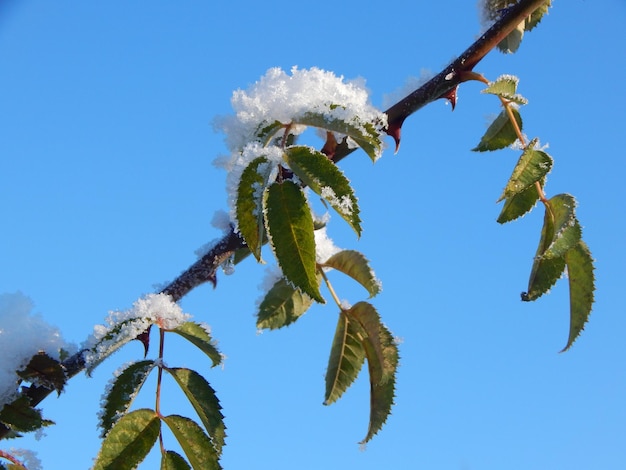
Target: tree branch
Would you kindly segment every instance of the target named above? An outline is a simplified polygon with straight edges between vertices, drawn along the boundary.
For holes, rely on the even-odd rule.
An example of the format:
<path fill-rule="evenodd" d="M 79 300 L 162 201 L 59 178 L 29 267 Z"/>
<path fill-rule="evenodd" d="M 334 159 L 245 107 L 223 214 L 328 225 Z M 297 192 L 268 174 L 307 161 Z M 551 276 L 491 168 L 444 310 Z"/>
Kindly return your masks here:
<path fill-rule="evenodd" d="M 428 104 L 440 98 L 447 98 L 454 104 L 456 89 L 464 80 L 464 72 L 469 72 L 503 39 L 520 23 L 539 7 L 545 4 L 547 0 L 520 0 L 518 3 L 507 9 L 499 20 L 495 23 L 475 42 L 455 60 L 437 75 L 387 110 L 388 122 L 387 134 L 394 138 L 399 146 L 401 128 L 406 118 Z M 178 301 L 195 288 L 206 282 L 216 283 L 216 273 L 220 265 L 234 255 L 236 251 L 247 247 L 242 238 L 231 229 L 217 244 L 160 292 L 170 295 L 174 301 Z M 84 369 L 85 363 L 82 350 L 61 363 L 68 379 L 76 375 Z M 53 392 L 54 388 L 33 385 L 23 388 L 23 394 L 29 397 L 33 407 L 37 406 L 40 402 Z M 355 150 L 344 141 L 336 147 L 333 159 L 337 163 Z M 10 430 L 0 423 L 0 439 L 6 437 Z"/>

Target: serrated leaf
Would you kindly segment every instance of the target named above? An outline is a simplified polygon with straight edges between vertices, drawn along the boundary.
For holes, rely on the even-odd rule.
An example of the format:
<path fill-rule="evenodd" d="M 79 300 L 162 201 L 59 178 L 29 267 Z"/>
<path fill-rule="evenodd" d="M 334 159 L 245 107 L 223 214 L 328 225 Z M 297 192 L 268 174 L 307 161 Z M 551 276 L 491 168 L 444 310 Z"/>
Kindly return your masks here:
<path fill-rule="evenodd" d="M 376 296 L 381 290 L 381 286 L 380 282 L 376 277 L 369 264 L 368 260 L 359 252 L 351 250 L 343 250 L 330 257 L 326 262 L 321 265 L 324 267 L 331 267 L 349 276 L 363 286 L 370 294 L 370 298 Z"/>
<path fill-rule="evenodd" d="M 528 292 L 522 294 L 522 300 L 527 301 L 535 300 L 549 290 L 560 277 L 566 266 L 565 256 L 568 251 L 578 244 L 581 238 L 581 230 L 580 225 L 575 216 L 575 199 L 569 194 L 559 194 L 549 200 L 546 208 L 540 241 L 533 264 L 529 281 Z"/>
<path fill-rule="evenodd" d="M 317 275 L 315 242 L 312 216 L 305 197 L 300 187 L 290 180 L 270 185 L 265 192 L 264 199 L 266 229 L 269 236 L 270 243 L 285 277 L 298 288 L 315 300 L 321 303 L 325 302 L 319 290 L 319 283 Z"/>
<path fill-rule="evenodd" d="M 492 94 L 518 104 L 519 105 L 523 105 L 527 104 L 527 100 L 517 93 L 517 87 L 519 80 L 517 77 L 510 75 L 503 75 L 488 85 L 488 87 L 481 91 L 483 93 Z"/>
<path fill-rule="evenodd" d="M 535 28 L 539 24 L 543 17 L 548 11 L 551 6 L 551 0 L 547 0 L 543 5 L 539 7 L 526 19 L 525 24 L 525 30 L 529 31 Z"/>
<path fill-rule="evenodd" d="M 107 434 L 115 423 L 129 408 L 137 394 L 145 382 L 149 374 L 155 366 L 154 360 L 146 360 L 133 363 L 126 367 L 115 379 L 104 399 L 103 409 L 100 417 L 99 424 L 103 435 Z"/>
<path fill-rule="evenodd" d="M 40 410 L 32 407 L 29 398 L 25 396 L 20 396 L 11 403 L 6 403 L 0 410 L 0 422 L 15 432 L 29 432 L 34 431 L 49 425 L 54 424 L 54 422 L 43 418 Z"/>
<path fill-rule="evenodd" d="M 185 338 L 197 347 L 211 359 L 214 367 L 222 363 L 222 356 L 215 346 L 214 342 L 206 328 L 199 324 L 194 322 L 186 322 L 175 329 L 171 331 Z"/>
<path fill-rule="evenodd" d="M 498 217 L 497 222 L 501 224 L 512 221 L 522 216 L 531 210 L 535 205 L 539 199 L 539 194 L 535 185 L 532 185 L 521 192 L 506 199 L 502 209 Z M 540 182 L 542 188 L 544 185 L 545 179 Z"/>
<path fill-rule="evenodd" d="M 63 389 L 67 379 L 64 368 L 59 361 L 51 357 L 46 352 L 39 352 L 33 356 L 25 368 L 17 373 L 22 379 L 35 383 L 40 386 L 44 386 L 50 388 L 54 388 L 59 394 Z"/>
<path fill-rule="evenodd" d="M 507 112 L 504 109 L 496 118 L 488 128 L 480 142 L 472 151 L 490 151 L 504 148 L 514 143 L 517 138 L 517 134 L 515 128 L 510 120 Z M 522 120 L 518 110 L 514 108 L 511 108 L 513 114 L 520 130 L 522 129 Z"/>
<path fill-rule="evenodd" d="M 263 220 L 262 201 L 263 192 L 268 183 L 270 175 L 272 171 L 272 165 L 266 157 L 261 156 L 253 160 L 243 171 L 239 182 L 237 191 L 236 212 L 239 232 L 250 250 L 259 261 L 261 261 L 261 249 L 264 242 L 263 238 L 264 230 Z"/>
<path fill-rule="evenodd" d="M 536 141 L 533 141 L 524 151 L 519 159 L 507 184 L 498 202 L 516 195 L 526 190 L 537 182 L 542 181 L 552 168 L 553 160 L 547 153 L 532 148 Z"/>
<path fill-rule="evenodd" d="M 549 203 L 554 219 L 554 233 L 553 238 L 543 254 L 546 258 L 562 257 L 572 248 L 577 245 L 581 238 L 581 228 L 579 223 L 575 216 L 575 211 L 576 203 L 574 197 L 568 194 L 559 194 L 550 199 Z"/>
<path fill-rule="evenodd" d="M 116 470 L 135 469 L 140 462 L 144 459 L 156 442 L 160 431 L 160 419 L 154 410 L 146 409 L 139 409 L 126 414 L 117 421 L 104 440 L 92 470 Z"/>
<path fill-rule="evenodd" d="M 308 112 L 294 121 L 296 123 L 320 128 L 329 131 L 345 135 L 349 137 L 360 146 L 372 160 L 374 162 L 379 158 L 382 148 L 382 144 L 379 134 L 371 123 L 353 122 L 347 122 L 343 120 L 330 117 L 324 113 Z"/>
<path fill-rule="evenodd" d="M 399 357 L 397 345 L 390 331 L 383 325 L 375 308 L 367 302 L 358 302 L 347 312 L 350 318 L 358 319 L 361 328 L 367 333 L 362 342 L 367 359 L 370 378 L 370 419 L 367 433 L 361 444 L 368 442 L 382 428 L 388 417 L 394 404 L 395 388 L 395 380 Z"/>
<path fill-rule="evenodd" d="M 168 450 L 168 451 L 162 453 L 162 457 L 161 461 L 160 470 L 187 470 L 191 469 L 191 468 L 185 459 L 181 455 L 176 452 Z"/>
<path fill-rule="evenodd" d="M 221 412 L 221 407 L 214 390 L 206 380 L 199 374 L 192 370 L 184 368 L 165 368 L 174 378 L 195 410 L 209 435 L 218 456 L 221 455 L 222 449 L 225 444 L 225 426 L 223 421 L 224 417 Z"/>
<path fill-rule="evenodd" d="M 356 378 L 360 371 L 365 358 L 365 352 L 361 343 L 363 335 L 360 327 L 357 321 L 353 320 L 351 321 L 347 314 L 342 311 L 339 315 L 338 321 L 331 349 L 325 380 L 326 387 L 324 404 L 329 405 L 339 399 Z"/>
<path fill-rule="evenodd" d="M 357 235 L 361 235 L 361 229 L 358 202 L 349 181 L 337 166 L 324 154 L 306 146 L 294 146 L 285 149 L 285 159 L 292 171 L 308 186 L 317 194 L 326 200 L 353 229 Z"/>
<path fill-rule="evenodd" d="M 289 283 L 285 278 L 280 278 L 267 293 L 260 305 L 256 324 L 258 328 L 277 329 L 287 326 L 299 319 L 308 309 L 313 304 L 313 299 L 298 288 Z"/>
<path fill-rule="evenodd" d="M 577 245 L 569 250 L 565 255 L 565 259 L 568 271 L 569 291 L 570 297 L 570 325 L 568 341 L 565 347 L 562 351 L 568 350 L 583 330 L 586 323 L 591 312 L 594 299 L 595 284 L 593 259 L 587 246 L 581 239 Z"/>
<path fill-rule="evenodd" d="M 194 470 L 209 470 L 221 468 L 218 461 L 218 455 L 210 439 L 200 426 L 192 420 L 188 418 L 176 415 L 170 415 L 163 418 L 177 440 Z"/>

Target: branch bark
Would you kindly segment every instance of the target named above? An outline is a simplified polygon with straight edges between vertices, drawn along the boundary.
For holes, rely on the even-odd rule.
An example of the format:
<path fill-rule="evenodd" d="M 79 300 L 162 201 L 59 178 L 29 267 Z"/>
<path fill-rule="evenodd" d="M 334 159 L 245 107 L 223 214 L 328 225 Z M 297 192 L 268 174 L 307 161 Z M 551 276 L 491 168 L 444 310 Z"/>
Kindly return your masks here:
<path fill-rule="evenodd" d="M 399 146 L 401 128 L 406 118 L 428 104 L 440 98 L 446 98 L 454 102 L 456 89 L 464 80 L 464 73 L 469 72 L 503 39 L 520 23 L 548 0 L 522 0 L 506 10 L 500 19 L 491 26 L 486 32 L 447 67 L 423 85 L 385 111 L 388 116 L 388 124 L 387 133 L 394 138 Z M 218 267 L 241 249 L 246 248 L 245 242 L 232 228 L 217 244 L 160 292 L 170 295 L 174 301 L 178 301 L 199 285 L 210 282 L 215 285 Z M 55 390 L 51 388 L 32 385 L 23 389 L 23 393 L 30 398 L 31 404 L 34 408 Z M 68 379 L 80 373 L 85 367 L 83 352 L 79 352 L 62 363 Z M 337 146 L 333 159 L 336 163 L 354 151 L 344 141 Z M 10 430 L 0 423 L 0 439 L 6 437 Z"/>

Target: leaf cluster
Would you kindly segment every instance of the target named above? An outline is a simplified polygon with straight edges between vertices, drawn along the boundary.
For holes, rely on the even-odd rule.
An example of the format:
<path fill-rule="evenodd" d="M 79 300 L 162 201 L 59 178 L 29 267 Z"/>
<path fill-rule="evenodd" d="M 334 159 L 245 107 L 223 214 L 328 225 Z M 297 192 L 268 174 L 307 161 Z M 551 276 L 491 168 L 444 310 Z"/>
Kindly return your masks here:
<path fill-rule="evenodd" d="M 569 349 L 584 328 L 592 308 L 595 286 L 593 260 L 589 249 L 583 240 L 581 226 L 575 214 L 576 202 L 573 196 L 566 194 L 559 194 L 549 199 L 543 194 L 547 176 L 553 165 L 553 158 L 543 150 L 537 148 L 538 140 L 534 139 L 523 147 L 523 151 L 498 201 L 504 203 L 497 221 L 503 223 L 513 221 L 530 211 L 540 201 L 544 204 L 545 211 L 539 244 L 533 261 L 527 290 L 521 294 L 522 301 L 533 301 L 548 291 L 566 271 L 568 276 L 570 296 L 570 325 L 568 339 L 563 351 Z M 517 78 L 509 76 L 503 76 L 488 84 L 484 92 L 498 96 L 504 109 L 486 131 L 475 151 L 497 150 L 511 145 L 516 141 L 523 142 L 522 121 L 517 106 L 525 104 L 526 99 L 517 94 Z"/>
<path fill-rule="evenodd" d="M 145 458 L 162 434 L 162 422 L 168 427 L 184 453 L 184 457 L 175 451 L 165 449 L 161 444 L 161 469 L 220 469 L 219 460 L 226 437 L 221 406 L 214 390 L 203 376 L 189 368 L 174 368 L 163 365 L 162 358 L 158 360 L 142 360 L 126 366 L 116 377 L 105 395 L 99 423 L 104 439 L 93 469 L 133 469 Z M 159 402 L 162 372 L 170 374 L 195 411 L 200 423 L 192 419 L 174 414 L 165 415 L 161 413 Z M 186 322 L 170 331 L 187 340 L 210 358 L 214 366 L 221 364 L 221 356 L 205 328 L 194 322 Z M 158 369 L 157 406 L 155 410 L 145 408 L 129 411 L 132 404 L 151 372 Z"/>

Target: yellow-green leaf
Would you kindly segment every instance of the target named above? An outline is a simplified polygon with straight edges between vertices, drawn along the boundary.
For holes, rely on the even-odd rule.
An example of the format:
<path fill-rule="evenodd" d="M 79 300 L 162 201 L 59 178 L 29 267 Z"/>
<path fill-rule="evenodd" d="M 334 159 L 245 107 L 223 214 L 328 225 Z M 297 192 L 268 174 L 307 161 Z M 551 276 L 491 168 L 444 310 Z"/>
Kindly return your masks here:
<path fill-rule="evenodd" d="M 369 264 L 368 260 L 359 252 L 351 250 L 343 250 L 330 257 L 322 266 L 333 268 L 349 276 L 362 285 L 368 292 L 371 298 L 378 294 L 381 290 L 381 286 L 380 282 L 376 277 Z"/>
<path fill-rule="evenodd" d="M 127 470 L 135 469 L 139 463 L 143 460 L 155 443 L 160 432 L 160 420 L 155 411 L 147 409 L 139 409 L 125 415 L 117 421 L 104 440 L 94 466 L 93 470 Z"/>
<path fill-rule="evenodd" d="M 215 342 L 211 337 L 206 327 L 194 322 L 186 322 L 175 329 L 171 331 L 185 338 L 197 347 L 211 359 L 214 367 L 222 363 L 222 356 L 215 346 Z"/>
<path fill-rule="evenodd" d="M 514 143 L 517 138 L 517 134 L 515 129 L 510 120 L 507 112 L 504 109 L 496 118 L 489 127 L 481 139 L 480 143 L 472 150 L 475 151 L 490 151 L 504 148 Z M 520 114 L 516 109 L 512 108 L 513 114 L 520 130 L 522 129 L 522 120 Z"/>

